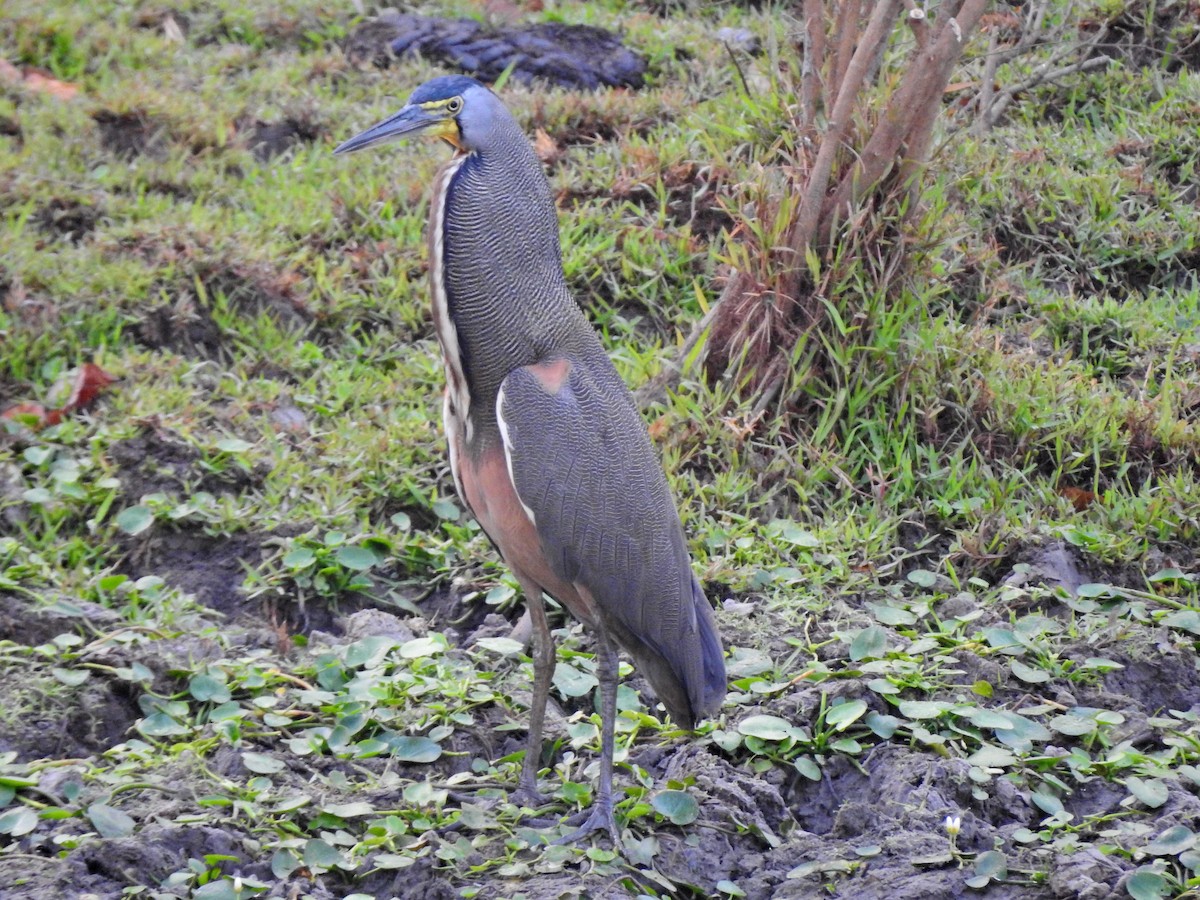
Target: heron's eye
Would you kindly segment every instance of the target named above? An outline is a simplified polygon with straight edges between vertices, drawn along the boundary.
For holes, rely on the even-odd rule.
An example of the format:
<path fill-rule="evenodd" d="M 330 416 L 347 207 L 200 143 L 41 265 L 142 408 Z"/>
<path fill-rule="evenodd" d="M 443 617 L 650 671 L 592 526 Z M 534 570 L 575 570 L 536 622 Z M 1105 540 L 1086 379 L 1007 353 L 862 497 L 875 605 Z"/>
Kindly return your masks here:
<path fill-rule="evenodd" d="M 463 106 L 463 101 L 461 97 L 456 97 L 449 100 L 446 104 L 447 111 L 452 114 L 456 114 L 460 112 Z"/>

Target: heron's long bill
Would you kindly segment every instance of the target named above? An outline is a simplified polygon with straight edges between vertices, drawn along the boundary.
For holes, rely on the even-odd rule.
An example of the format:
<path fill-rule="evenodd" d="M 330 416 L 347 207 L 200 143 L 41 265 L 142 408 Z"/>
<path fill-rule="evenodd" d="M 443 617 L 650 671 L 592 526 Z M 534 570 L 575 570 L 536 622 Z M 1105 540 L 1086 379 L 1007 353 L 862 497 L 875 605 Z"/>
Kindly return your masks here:
<path fill-rule="evenodd" d="M 457 144 L 457 140 L 451 140 L 451 136 L 457 137 L 457 126 L 453 119 L 430 115 L 418 106 L 405 106 L 399 112 L 340 144 L 333 152 L 339 154 L 352 152 L 411 136 L 418 133 L 428 131 L 430 136 L 443 138 Z"/>

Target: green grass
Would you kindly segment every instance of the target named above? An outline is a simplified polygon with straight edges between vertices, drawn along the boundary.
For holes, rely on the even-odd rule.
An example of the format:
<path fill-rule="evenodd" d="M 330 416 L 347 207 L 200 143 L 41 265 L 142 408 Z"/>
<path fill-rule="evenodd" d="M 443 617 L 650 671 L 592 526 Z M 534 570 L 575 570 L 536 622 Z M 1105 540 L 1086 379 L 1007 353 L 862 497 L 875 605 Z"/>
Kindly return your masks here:
<path fill-rule="evenodd" d="M 523 733 L 529 661 L 498 633 L 467 649 L 445 637 L 513 604 L 513 584 L 477 527 L 461 514 L 440 438 L 441 367 L 429 318 L 423 232 L 440 149 L 415 145 L 347 160 L 331 156 L 335 143 L 390 111 L 436 67 L 412 58 L 384 70 L 351 67 L 338 44 L 357 22 L 342 3 L 177 3 L 182 43 L 161 26 L 167 8 L 59 2 L 0 21 L 0 56 L 80 86 L 68 103 L 8 82 L 0 87 L 0 117 L 20 132 L 0 139 L 0 406 L 43 400 L 76 366 L 92 360 L 120 378 L 90 409 L 34 434 L 12 424 L 0 436 L 0 598 L 22 610 L 0 644 L 4 729 L 22 734 L 45 708 L 84 709 L 98 696 L 124 697 L 130 734 L 77 760 L 0 755 L 0 855 L 56 857 L 163 822 L 216 824 L 253 839 L 263 866 L 245 889 L 306 870 L 344 888 L 369 869 L 438 868 L 466 896 L 495 879 L 583 869 L 664 897 L 673 877 L 651 840 L 692 824 L 697 785 L 640 767 L 638 752 L 674 737 L 634 691 L 622 688 L 620 814 L 636 836 L 625 864 L 599 849 L 549 848 L 531 862 L 539 834 L 496 787 L 520 767 L 502 738 Z M 948 139 L 932 166 L 921 209 L 902 235 L 919 263 L 880 289 L 850 252 L 828 263 L 825 370 L 808 373 L 815 344 L 796 348 L 794 376 L 763 417 L 695 368 L 647 411 L 705 586 L 746 606 L 718 612 L 731 656 L 732 697 L 697 740 L 734 772 L 816 780 L 882 745 L 965 762 L 976 801 L 1011 785 L 1046 815 L 1006 837 L 1011 875 L 951 843 L 967 877 L 1044 883 L 1064 846 L 1097 848 L 1166 894 L 1194 886 L 1199 865 L 1185 839 L 1164 840 L 1154 823 L 1164 790 L 1194 791 L 1200 747 L 1195 713 L 1149 705 L 1132 743 L 1125 709 L 1099 707 L 1109 674 L 1171 656 L 1180 680 L 1195 680 L 1200 379 L 1195 117 L 1200 81 L 1187 70 L 1174 74 L 1117 65 L 1025 97 L 992 135 Z M 761 203 L 776 200 L 785 97 L 771 91 L 783 28 L 779 11 L 723 5 L 658 17 L 618 2 L 563 6 L 546 15 L 623 30 L 652 63 L 645 91 L 586 94 L 508 86 L 503 95 L 525 128 L 543 128 L 565 153 L 548 174 L 558 197 L 567 277 L 633 386 L 655 376 L 720 293 L 722 266 L 739 255 L 726 234 L 684 215 L 716 190 L 722 215 L 767 241 Z M 586 639 L 563 620 L 557 695 L 571 717 L 561 726 L 555 800 L 561 813 L 588 801 L 596 743 Z M 234 896 L 231 866 L 194 856 L 188 866 L 142 889 L 200 897 Z M 395 611 L 412 634 L 327 640 L 333 613 L 368 605 Z M 740 60 L 756 96 L 747 98 L 712 27 L 749 27 L 771 37 L 767 58 Z M 1095 778 L 1129 794 L 1117 815 L 1073 816 L 1062 804 Z M 215 564 L 227 548 L 231 595 L 201 603 L 188 552 Z M 287 120 L 306 136 L 276 158 L 260 159 L 250 146 L 256 125 Z M 1081 570 L 1083 592 L 1063 590 L 1037 554 L 1061 547 Z M 164 810 L 138 792 L 179 781 L 197 789 Z M 499 804 L 487 810 L 460 797 L 475 782 Z M 36 786 L 58 767 L 70 767 L 69 790 Z M 444 4 L 439 13 L 476 15 L 475 4 Z M 758 840 L 760 825 L 739 824 L 737 840 Z M 429 593 L 465 599 L 432 611 Z M 694 886 L 695 896 L 732 892 L 711 882 Z"/>

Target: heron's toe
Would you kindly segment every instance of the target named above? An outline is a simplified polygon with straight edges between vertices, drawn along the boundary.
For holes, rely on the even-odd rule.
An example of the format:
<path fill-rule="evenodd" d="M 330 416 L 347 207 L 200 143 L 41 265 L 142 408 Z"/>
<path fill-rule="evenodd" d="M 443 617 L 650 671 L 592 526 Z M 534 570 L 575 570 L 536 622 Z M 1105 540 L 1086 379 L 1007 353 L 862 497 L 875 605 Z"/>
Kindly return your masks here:
<path fill-rule="evenodd" d="M 554 802 L 538 789 L 536 776 L 527 777 L 523 774 L 519 781 L 517 789 L 509 795 L 510 801 L 518 805 L 533 808 L 540 808 Z"/>
<path fill-rule="evenodd" d="M 592 808 L 565 820 L 566 824 L 573 825 L 582 820 L 582 823 L 578 829 L 554 841 L 555 846 L 578 842 L 597 831 L 606 831 L 613 843 L 613 848 L 619 852 L 623 850 L 620 833 L 616 823 L 612 802 L 604 803 L 598 799 Z"/>

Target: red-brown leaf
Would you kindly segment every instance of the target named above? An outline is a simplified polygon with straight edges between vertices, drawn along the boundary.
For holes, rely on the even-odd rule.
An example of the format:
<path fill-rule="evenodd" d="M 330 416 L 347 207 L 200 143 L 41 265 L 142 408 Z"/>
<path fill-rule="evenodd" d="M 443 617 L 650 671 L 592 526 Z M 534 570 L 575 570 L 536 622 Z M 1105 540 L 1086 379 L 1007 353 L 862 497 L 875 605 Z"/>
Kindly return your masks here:
<path fill-rule="evenodd" d="M 1063 486 L 1058 489 L 1058 493 L 1065 498 L 1071 503 L 1075 510 L 1081 512 L 1085 510 L 1097 500 L 1096 494 L 1090 491 L 1070 486 Z"/>
<path fill-rule="evenodd" d="M 0 419 L 5 419 L 34 430 L 39 430 L 47 424 L 47 411 L 42 404 L 30 402 L 23 402 L 12 406 L 0 413 Z"/>
<path fill-rule="evenodd" d="M 63 414 L 83 409 L 95 401 L 98 394 L 107 386 L 118 380 L 115 376 L 108 373 L 93 363 L 86 363 L 78 368 L 69 398 L 60 411 Z"/>

